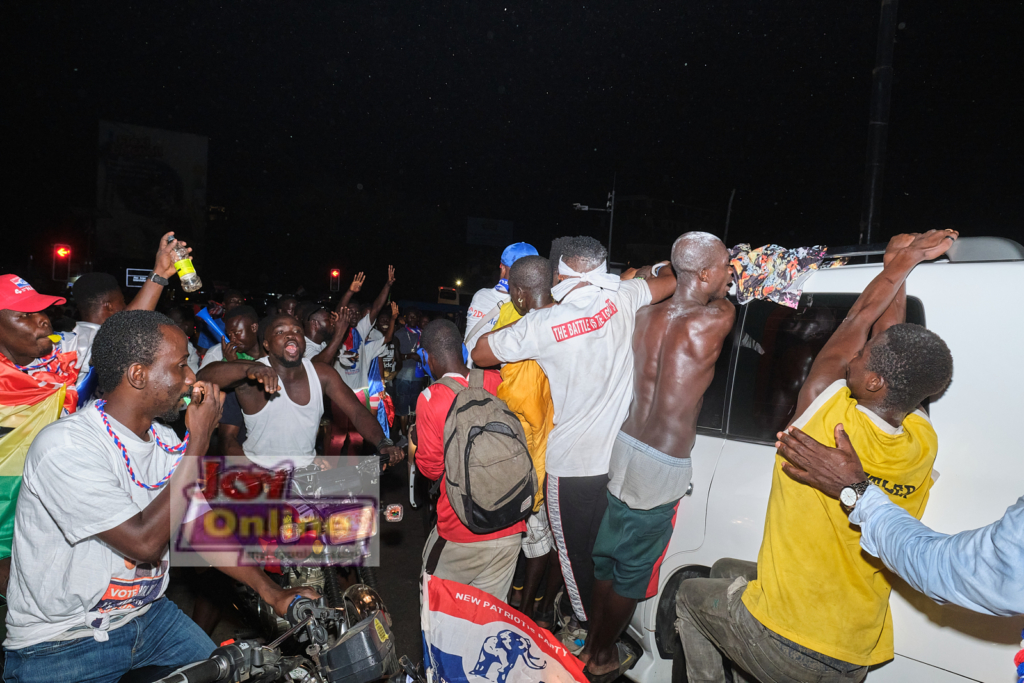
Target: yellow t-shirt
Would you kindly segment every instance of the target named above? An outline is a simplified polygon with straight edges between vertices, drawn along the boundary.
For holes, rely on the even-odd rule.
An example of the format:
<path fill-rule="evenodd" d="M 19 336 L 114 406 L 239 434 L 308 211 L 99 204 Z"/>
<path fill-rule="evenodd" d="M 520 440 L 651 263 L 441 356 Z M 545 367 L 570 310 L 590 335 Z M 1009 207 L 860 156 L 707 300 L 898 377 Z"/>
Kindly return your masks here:
<path fill-rule="evenodd" d="M 554 409 L 547 377 L 537 362 L 533 360 L 505 364 L 501 370 L 502 382 L 498 389 L 497 395 L 521 421 L 527 441 L 527 446 L 537 474 L 539 487 L 535 496 L 534 511 L 538 510 L 544 499 L 544 485 L 546 446 L 548 437 L 553 427 Z M 502 306 L 495 330 L 522 318 L 510 301 Z"/>
<path fill-rule="evenodd" d="M 788 477 L 781 469 L 784 459 L 777 454 L 762 543 L 758 559 L 758 579 L 749 583 L 741 599 L 754 617 L 770 630 L 814 651 L 857 665 L 874 665 L 894 658 L 892 618 L 889 607 L 890 586 L 880 561 L 860 550 L 860 529 L 851 525 L 839 502 Z M 937 450 L 937 435 L 922 411 L 908 415 L 897 429 L 857 404 L 844 380 L 836 381 L 817 398 L 795 425 L 818 441 L 834 448 L 834 426 L 842 423 L 870 479 L 886 491 L 893 501 L 919 520 L 923 513 L 932 483 L 931 473 Z"/>

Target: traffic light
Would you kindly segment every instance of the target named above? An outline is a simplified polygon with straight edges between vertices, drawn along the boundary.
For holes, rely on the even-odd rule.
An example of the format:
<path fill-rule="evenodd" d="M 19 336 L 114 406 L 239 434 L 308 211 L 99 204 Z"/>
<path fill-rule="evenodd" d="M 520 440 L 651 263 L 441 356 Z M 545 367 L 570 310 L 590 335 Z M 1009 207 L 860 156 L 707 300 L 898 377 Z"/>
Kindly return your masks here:
<path fill-rule="evenodd" d="M 72 251 L 70 246 L 66 244 L 55 244 L 52 257 L 52 280 L 66 282 L 70 279 L 70 268 Z"/>
<path fill-rule="evenodd" d="M 340 270 L 336 269 L 332 269 L 330 272 L 330 292 L 336 292 L 340 291 Z"/>

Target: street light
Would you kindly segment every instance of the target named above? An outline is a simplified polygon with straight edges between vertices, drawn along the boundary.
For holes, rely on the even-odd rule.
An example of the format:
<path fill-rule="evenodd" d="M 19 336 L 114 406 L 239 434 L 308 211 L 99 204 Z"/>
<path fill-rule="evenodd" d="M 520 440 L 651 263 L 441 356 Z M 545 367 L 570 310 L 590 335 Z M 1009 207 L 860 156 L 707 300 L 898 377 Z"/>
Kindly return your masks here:
<path fill-rule="evenodd" d="M 457 279 L 455 282 L 456 287 L 461 287 L 463 283 L 461 279 Z"/>
<path fill-rule="evenodd" d="M 605 208 L 592 207 L 578 203 L 573 204 L 574 210 L 583 211 L 591 211 L 604 212 L 609 214 L 609 222 L 608 253 L 607 260 L 610 265 L 612 262 L 612 243 L 615 200 L 615 180 L 613 176 L 613 189 L 608 194 Z"/>

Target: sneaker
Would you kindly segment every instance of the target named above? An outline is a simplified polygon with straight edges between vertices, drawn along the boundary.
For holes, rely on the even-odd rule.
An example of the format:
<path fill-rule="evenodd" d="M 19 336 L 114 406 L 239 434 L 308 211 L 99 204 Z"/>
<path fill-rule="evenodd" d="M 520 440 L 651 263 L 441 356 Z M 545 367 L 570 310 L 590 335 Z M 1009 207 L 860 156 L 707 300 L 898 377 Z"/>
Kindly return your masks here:
<path fill-rule="evenodd" d="M 574 655 L 578 655 L 583 648 L 585 644 L 588 632 L 586 629 L 581 628 L 577 625 L 568 625 L 561 629 L 556 635 L 568 651 Z"/>

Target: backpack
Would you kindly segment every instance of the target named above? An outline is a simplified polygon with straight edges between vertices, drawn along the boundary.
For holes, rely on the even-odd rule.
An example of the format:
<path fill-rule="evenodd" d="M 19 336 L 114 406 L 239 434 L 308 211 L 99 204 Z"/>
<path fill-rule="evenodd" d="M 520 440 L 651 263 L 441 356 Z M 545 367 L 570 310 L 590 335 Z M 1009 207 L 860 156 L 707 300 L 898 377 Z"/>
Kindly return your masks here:
<path fill-rule="evenodd" d="M 466 387 L 451 378 L 443 378 L 437 382 L 451 389 L 456 396 L 444 423 L 444 440 L 445 483 L 449 501 L 459 520 L 473 533 L 486 534 L 501 530 L 525 519 L 531 513 L 538 482 L 521 423 L 502 400 L 483 388 L 484 370 L 472 369 Z M 439 490 L 440 482 L 434 487 Z"/>

